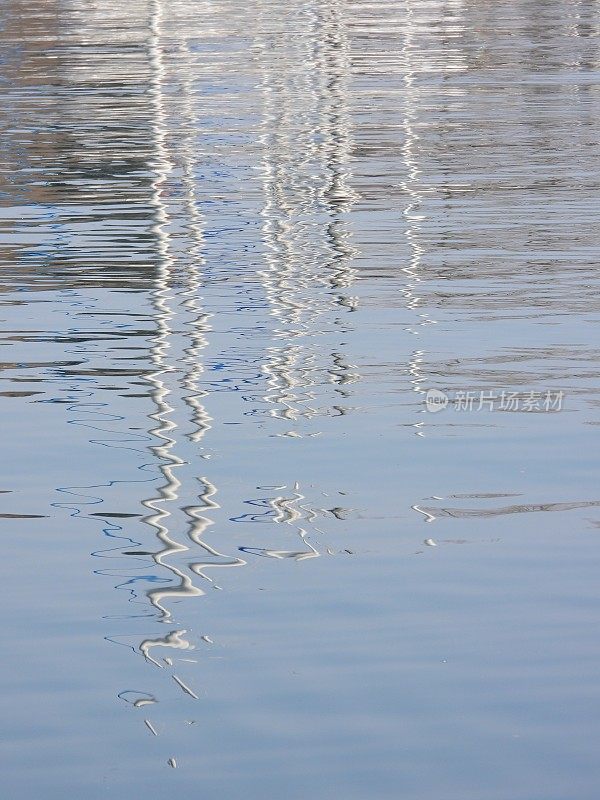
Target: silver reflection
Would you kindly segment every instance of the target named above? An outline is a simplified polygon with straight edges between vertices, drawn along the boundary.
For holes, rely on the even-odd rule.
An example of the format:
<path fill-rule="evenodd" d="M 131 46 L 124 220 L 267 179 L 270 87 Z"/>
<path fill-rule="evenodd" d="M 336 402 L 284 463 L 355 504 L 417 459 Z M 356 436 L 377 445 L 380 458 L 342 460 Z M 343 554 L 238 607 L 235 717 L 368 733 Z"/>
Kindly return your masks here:
<path fill-rule="evenodd" d="M 359 195 L 351 188 L 350 160 L 352 141 L 348 96 L 350 53 L 345 17 L 347 10 L 344 3 L 336 1 L 312 3 L 297 23 L 307 28 L 303 37 L 283 29 L 268 43 L 262 36 L 255 39 L 254 54 L 261 75 L 262 119 L 261 125 L 263 206 L 261 213 L 265 264 L 259 273 L 273 321 L 273 344 L 268 348 L 263 370 L 269 387 L 264 397 L 268 415 L 294 425 L 281 430 L 280 435 L 298 437 L 319 434 L 303 424 L 324 414 L 346 413 L 346 407 L 322 407 L 323 384 L 331 383 L 344 398 L 350 393 L 343 385 L 358 381 L 357 369 L 340 352 L 331 353 L 332 367 L 323 359 L 322 346 L 311 341 L 340 325 L 332 315 L 336 307 L 353 312 L 357 301 L 345 292 L 357 278 L 352 262 L 356 254 L 345 219 Z M 258 5 L 261 29 L 267 22 L 262 3 Z M 281 62 L 297 65 L 295 69 L 281 70 Z"/>
<path fill-rule="evenodd" d="M 172 98 L 167 99 L 165 88 L 171 78 L 167 71 L 162 40 L 163 8 L 159 0 L 154 0 L 150 25 L 149 53 L 152 70 L 153 129 L 156 155 L 152 199 L 155 215 L 154 231 L 158 242 L 158 267 L 153 300 L 157 332 L 151 350 L 152 372 L 147 376 L 156 410 L 149 417 L 155 424 L 150 432 L 159 441 L 151 449 L 158 459 L 163 482 L 155 497 L 142 502 L 150 512 L 143 521 L 152 528 L 161 548 L 151 555 L 155 563 L 170 574 L 170 585 L 147 589 L 146 596 L 164 624 L 173 622 L 172 600 L 203 596 L 206 591 L 194 582 L 195 575 L 216 587 L 209 572 L 216 568 L 243 566 L 246 562 L 238 557 L 229 557 L 202 539 L 213 520 L 208 514 L 220 506 L 214 499 L 218 488 L 207 478 L 192 478 L 194 484 L 200 483 L 199 504 L 180 507 L 181 493 L 189 494 L 187 462 L 177 454 L 178 438 L 177 409 L 186 409 L 193 429 L 184 435 L 196 446 L 200 446 L 211 425 L 211 418 L 201 400 L 208 394 L 199 385 L 203 372 L 202 353 L 207 344 L 208 315 L 200 306 L 204 237 L 196 190 L 195 166 L 199 157 L 195 141 L 198 125 L 193 79 L 192 59 L 189 40 L 177 40 L 180 71 L 177 141 L 177 166 L 170 142 L 173 132 L 169 122 L 173 114 Z M 172 659 L 164 656 L 159 660 L 159 649 L 186 650 L 193 648 L 185 629 L 176 628 L 163 636 L 144 638 L 138 649 L 155 666 L 172 665 Z M 180 187 L 181 204 L 172 208 L 172 192 L 168 191 L 175 181 Z M 187 528 L 185 539 L 176 536 L 173 530 L 182 513 L 184 517 L 183 529 Z M 173 232 L 178 218 L 187 220 L 183 234 Z M 195 696 L 177 677 L 173 677 L 186 693 Z"/>

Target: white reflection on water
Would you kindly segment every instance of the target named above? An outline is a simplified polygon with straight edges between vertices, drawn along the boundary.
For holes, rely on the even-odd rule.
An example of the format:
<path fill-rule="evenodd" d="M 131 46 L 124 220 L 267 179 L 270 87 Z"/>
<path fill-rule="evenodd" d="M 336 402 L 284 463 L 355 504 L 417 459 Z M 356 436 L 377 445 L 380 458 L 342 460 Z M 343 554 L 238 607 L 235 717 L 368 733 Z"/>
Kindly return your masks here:
<path fill-rule="evenodd" d="M 339 292 L 356 280 L 351 261 L 356 252 L 349 244 L 343 220 L 357 197 L 348 184 L 349 133 L 344 86 L 348 79 L 348 54 L 337 3 L 309 20 L 315 34 L 306 38 L 316 48 L 306 66 L 307 90 L 305 118 L 297 113 L 297 88 L 280 81 L 279 59 L 266 49 L 255 48 L 263 77 L 261 88 L 265 97 L 262 189 L 264 198 L 262 236 L 267 249 L 267 268 L 259 273 L 275 326 L 273 338 L 297 343 L 267 347 L 268 360 L 262 368 L 270 390 L 263 397 L 270 416 L 290 421 L 326 414 L 345 414 L 349 409 L 338 402 L 323 410 L 304 405 L 314 398 L 309 386 L 322 383 L 319 373 L 326 373 L 336 392 L 348 398 L 347 386 L 360 378 L 341 352 L 331 353 L 331 365 L 321 364 L 319 351 L 309 343 L 339 306 L 354 311 L 355 301 Z M 199 381 L 203 373 L 202 354 L 208 343 L 208 316 L 199 305 L 204 276 L 202 271 L 204 236 L 194 177 L 197 161 L 194 142 L 198 123 L 190 64 L 190 43 L 181 44 L 183 78 L 179 86 L 180 116 L 176 151 L 172 151 L 172 130 L 165 91 L 168 80 L 162 42 L 163 11 L 159 0 L 153 0 L 149 44 L 155 176 L 151 184 L 155 222 L 153 230 L 158 246 L 153 308 L 156 331 L 150 353 L 153 369 L 146 376 L 155 410 L 149 416 L 152 436 L 160 441 L 151 447 L 163 479 L 156 496 L 142 501 L 149 512 L 142 521 L 153 529 L 161 549 L 151 555 L 155 564 L 169 575 L 169 582 L 146 590 L 147 598 L 163 623 L 173 624 L 173 601 L 203 596 L 206 591 L 193 580 L 196 575 L 218 589 L 209 571 L 246 565 L 246 560 L 220 552 L 203 538 L 214 521 L 209 512 L 219 509 L 216 486 L 206 477 L 200 478 L 199 504 L 181 506 L 181 499 L 190 495 L 188 462 L 178 454 L 179 415 L 185 409 L 194 428 L 188 439 L 201 447 L 213 421 L 202 401 L 210 393 L 200 389 Z M 297 520 L 314 521 L 316 512 L 303 506 L 297 484 L 292 498 L 272 497 L 270 521 L 294 526 L 304 548 L 300 550 L 240 547 L 245 554 L 300 561 L 320 556 Z M 186 629 L 176 628 L 161 636 L 144 637 L 136 648 L 152 665 L 173 668 L 173 658 L 162 653 L 196 648 Z M 298 202 L 308 166 L 316 157 L 325 182 Z M 174 207 L 168 188 L 177 169 L 176 159 L 181 161 L 181 209 Z M 312 142 L 317 129 L 324 139 L 314 153 L 308 148 L 296 162 L 297 135 Z M 175 535 L 173 511 L 183 511 L 189 543 Z M 173 680 L 194 700 L 199 696 L 173 673 Z M 188 220 L 185 231 L 177 231 L 178 217 Z M 199 559 L 190 543 L 207 554 Z M 183 358 L 175 362 L 181 338 Z M 292 135 L 300 118 L 300 132 Z M 315 295 L 315 285 L 323 288 Z"/>
<path fill-rule="evenodd" d="M 268 415 L 287 421 L 310 420 L 325 413 L 345 413 L 345 408 L 336 404 L 329 408 L 316 408 L 313 387 L 320 386 L 325 371 L 338 394 L 349 396 L 342 385 L 357 380 L 359 376 L 341 353 L 331 353 L 332 365 L 322 362 L 319 343 L 313 342 L 329 325 L 341 323 L 331 315 L 337 305 L 354 311 L 356 301 L 344 292 L 357 278 L 351 260 L 355 256 L 345 218 L 358 196 L 351 187 L 349 161 L 352 137 L 347 97 L 350 65 L 348 44 L 341 2 L 314 3 L 302 24 L 308 28 L 300 39 L 295 31 L 282 30 L 273 46 L 257 36 L 253 49 L 261 74 L 262 113 L 260 142 L 263 150 L 261 175 L 264 204 L 261 211 L 266 266 L 259 273 L 273 320 L 275 343 L 267 348 L 268 360 L 262 367 L 270 389 L 263 399 L 268 405 Z M 280 69 L 282 59 L 299 47 L 305 48 L 296 56 L 304 59 L 301 72 L 288 75 Z M 279 434 L 297 437 L 306 435 L 293 428 Z"/>
<path fill-rule="evenodd" d="M 589 0 L 470 2 L 313 0 L 294 4 L 141 0 L 82 3 L 8 0 L 0 31 L 0 92 L 5 106 L 0 200 L 3 412 L 6 473 L 2 485 L 6 666 L 3 688 L 10 734 L 6 792 L 15 798 L 106 795 L 120 799 L 173 791 L 255 797 L 435 798 L 540 800 L 596 797 L 598 647 L 593 635 L 597 605 L 598 509 L 593 431 L 597 429 L 599 352 L 594 336 L 598 310 L 598 4 Z M 483 390 L 564 387 L 570 402 L 561 414 L 448 419 L 423 415 L 423 391 Z M 442 533 L 424 540 L 423 519 Z"/>

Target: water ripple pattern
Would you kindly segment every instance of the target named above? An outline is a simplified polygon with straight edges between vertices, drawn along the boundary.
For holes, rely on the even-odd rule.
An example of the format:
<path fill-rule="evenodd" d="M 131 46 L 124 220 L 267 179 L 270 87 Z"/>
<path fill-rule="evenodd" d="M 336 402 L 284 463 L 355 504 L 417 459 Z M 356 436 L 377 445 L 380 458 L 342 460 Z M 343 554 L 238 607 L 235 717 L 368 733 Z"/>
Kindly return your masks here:
<path fill-rule="evenodd" d="M 600 649 L 597 639 L 600 506 L 595 438 L 600 424 L 599 272 L 600 12 L 596 0 L 372 0 L 254 0 L 93 0 L 4 0 L 0 7 L 0 405 L 4 419 L 0 512 L 3 576 L 3 790 L 11 800 L 155 796 L 170 793 L 239 799 L 392 800 L 595 800 L 600 776 L 597 756 Z"/>

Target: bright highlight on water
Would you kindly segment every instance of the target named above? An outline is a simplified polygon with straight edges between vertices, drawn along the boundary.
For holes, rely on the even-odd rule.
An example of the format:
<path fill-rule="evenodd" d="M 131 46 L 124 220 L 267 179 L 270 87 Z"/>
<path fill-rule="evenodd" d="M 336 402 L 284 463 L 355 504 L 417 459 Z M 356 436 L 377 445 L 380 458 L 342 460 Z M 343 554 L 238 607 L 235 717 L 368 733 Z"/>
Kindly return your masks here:
<path fill-rule="evenodd" d="M 599 8 L 594 0 L 385 0 L 206 1 L 178 0 L 4 0 L 0 15 L 1 168 L 0 185 L 0 408 L 3 422 L 0 533 L 3 550 L 2 795 L 10 800 L 125 799 L 176 795 L 234 800 L 596 800 L 600 778 L 598 735 L 600 496 L 595 439 L 599 428 Z"/>

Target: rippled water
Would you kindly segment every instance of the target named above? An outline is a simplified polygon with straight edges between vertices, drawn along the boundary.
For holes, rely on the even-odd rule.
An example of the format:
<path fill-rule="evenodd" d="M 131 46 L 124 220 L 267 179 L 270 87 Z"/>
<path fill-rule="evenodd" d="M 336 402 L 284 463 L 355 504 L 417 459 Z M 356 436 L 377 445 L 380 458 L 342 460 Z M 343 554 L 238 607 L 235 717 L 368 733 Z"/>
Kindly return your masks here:
<path fill-rule="evenodd" d="M 0 501 L 3 578 L 3 789 L 10 800 L 155 796 L 180 792 L 194 797 L 374 800 L 592 800 L 600 780 L 599 583 L 600 492 L 594 442 L 600 422 L 599 366 L 599 8 L 595 0 L 451 0 L 255 2 L 7 0 L 1 4 L 0 75 L 2 141 L 0 194 L 3 464 Z M 445 410 L 427 411 L 428 390 L 450 397 Z"/>

